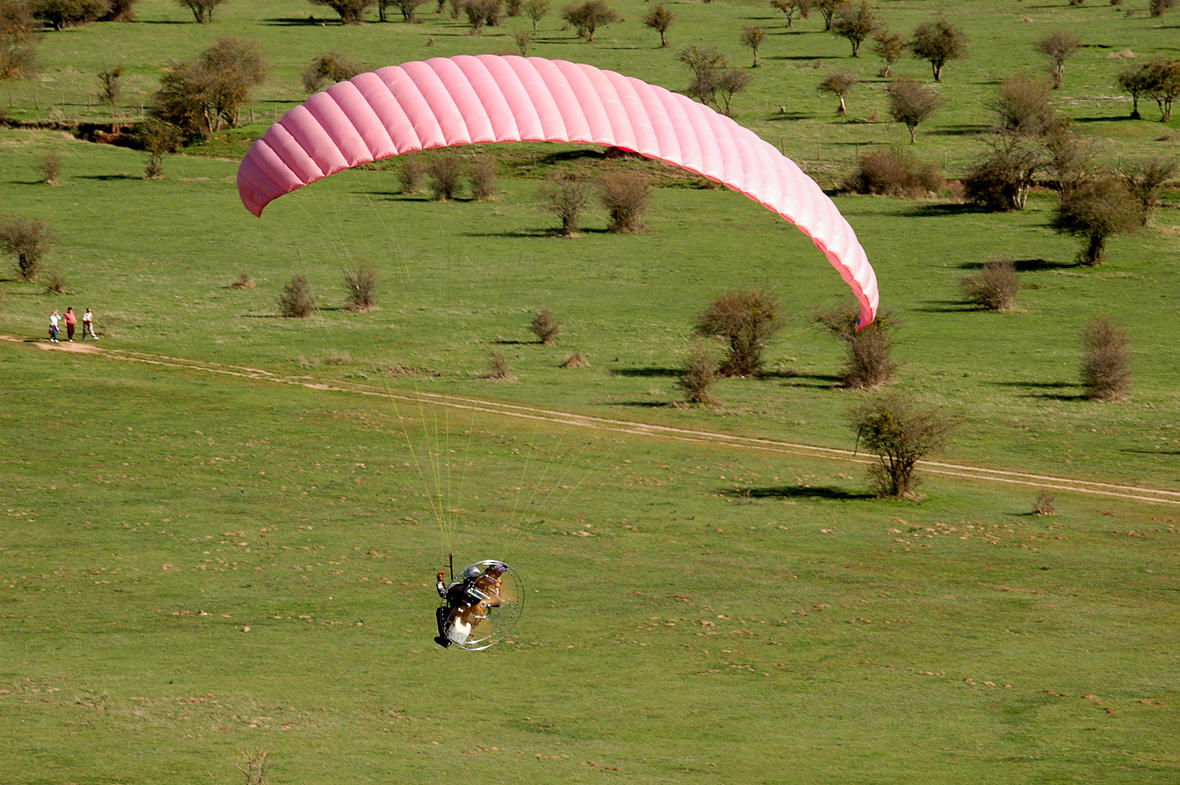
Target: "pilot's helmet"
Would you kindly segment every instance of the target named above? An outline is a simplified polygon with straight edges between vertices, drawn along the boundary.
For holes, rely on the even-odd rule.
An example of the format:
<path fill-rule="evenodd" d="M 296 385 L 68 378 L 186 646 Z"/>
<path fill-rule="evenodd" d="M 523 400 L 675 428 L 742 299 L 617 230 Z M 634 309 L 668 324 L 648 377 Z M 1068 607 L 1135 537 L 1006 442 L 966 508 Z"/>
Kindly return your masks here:
<path fill-rule="evenodd" d="M 461 577 L 468 580 L 473 580 L 477 578 L 481 575 L 482 571 L 478 565 L 471 565 L 464 569 Z"/>

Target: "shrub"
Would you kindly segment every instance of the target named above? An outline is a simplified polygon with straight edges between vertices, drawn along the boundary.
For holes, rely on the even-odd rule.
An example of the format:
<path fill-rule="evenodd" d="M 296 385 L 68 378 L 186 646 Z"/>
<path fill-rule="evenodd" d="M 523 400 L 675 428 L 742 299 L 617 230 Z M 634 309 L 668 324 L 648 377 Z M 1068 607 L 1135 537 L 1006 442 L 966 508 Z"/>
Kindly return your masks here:
<path fill-rule="evenodd" d="M 1040 492 L 1034 503 L 1033 510 L 1033 514 L 1038 516 L 1045 517 L 1053 516 L 1056 512 L 1055 497 L 1045 492 Z"/>
<path fill-rule="evenodd" d="M 348 80 L 364 71 L 364 65 L 342 53 L 334 51 L 315 58 L 304 70 L 302 74 L 302 82 L 304 89 L 308 92 L 315 92 L 323 89 L 326 84 L 339 82 Z"/>
<path fill-rule="evenodd" d="M 548 13 L 549 7 L 549 0 L 524 0 L 523 5 L 524 12 L 529 18 L 531 22 L 532 34 L 536 35 L 538 22 Z"/>
<path fill-rule="evenodd" d="M 109 10 L 101 19 L 101 21 L 134 21 L 134 5 L 139 0 L 108 0 Z"/>
<path fill-rule="evenodd" d="M 563 173 L 559 173 L 550 177 L 539 189 L 539 194 L 544 207 L 558 217 L 561 222 L 560 236 L 571 237 L 577 234 L 581 212 L 589 201 L 591 193 L 589 185 L 583 180 L 574 176 Z"/>
<path fill-rule="evenodd" d="M 66 283 L 63 275 L 60 269 L 56 267 L 47 269 L 44 279 L 46 294 L 64 294 L 66 291 Z"/>
<path fill-rule="evenodd" d="M 1087 326 L 1081 335 L 1085 349 L 1081 372 L 1082 384 L 1087 398 L 1092 400 L 1109 401 L 1125 398 L 1131 383 L 1131 361 L 1129 340 L 1123 328 L 1113 323 L 1105 316 L 1097 316 Z"/>
<path fill-rule="evenodd" d="M 996 94 L 987 104 L 995 116 L 996 129 L 1001 132 L 1039 137 L 1059 122 L 1050 100 L 1052 85 L 1044 79 L 1034 79 L 1019 73 L 1002 80 Z"/>
<path fill-rule="evenodd" d="M 401 187 L 402 192 L 408 194 L 416 194 L 421 192 L 426 178 L 426 168 L 420 156 L 412 155 L 401 156 L 397 174 Z"/>
<path fill-rule="evenodd" d="M 36 33 L 37 24 L 26 3 L 7 0 L 0 3 L 0 79 L 12 79 L 26 77 L 34 72 L 36 64 L 34 46 L 37 42 Z"/>
<path fill-rule="evenodd" d="M 502 7 L 499 0 L 463 0 L 462 7 L 468 18 L 471 35 L 480 35 L 484 26 L 495 26 L 499 24 Z"/>
<path fill-rule="evenodd" d="M 1007 311 L 1013 308 L 1020 284 L 1018 275 L 1012 262 L 1008 260 L 994 260 L 985 263 L 978 273 L 962 277 L 961 284 L 965 298 L 970 302 L 984 309 L 995 311 Z"/>
<path fill-rule="evenodd" d="M 187 136 L 195 138 L 209 138 L 214 132 L 237 124 L 241 105 L 248 101 L 250 88 L 265 80 L 267 72 L 266 58 L 258 44 L 240 38 L 226 37 L 220 39 L 192 62 L 174 63 L 161 77 L 161 88 L 155 97 L 152 113 L 156 118 L 176 126 Z"/>
<path fill-rule="evenodd" d="M 1150 0 L 1149 7 L 1149 12 L 1151 17 L 1161 17 L 1167 9 L 1172 8 L 1176 0 Z"/>
<path fill-rule="evenodd" d="M 29 4 L 33 15 L 59 31 L 69 27 L 88 25 L 96 21 L 108 12 L 109 8 L 106 0 L 32 0 Z"/>
<path fill-rule="evenodd" d="M 518 52 L 521 57 L 528 57 L 528 47 L 532 40 L 534 34 L 527 28 L 518 28 L 513 31 L 513 40 Z"/>
<path fill-rule="evenodd" d="M 137 127 L 136 132 L 140 142 L 149 155 L 148 163 L 145 168 L 145 178 L 152 180 L 162 179 L 164 175 L 163 166 L 163 156 L 167 153 L 174 152 L 181 144 L 183 140 L 183 132 L 178 127 L 158 118 L 152 118 Z"/>
<path fill-rule="evenodd" d="M 54 235 L 44 220 L 16 217 L 5 220 L 0 226 L 0 247 L 17 257 L 16 267 L 19 278 L 26 281 L 34 281 L 39 273 L 42 258 L 54 245 Z"/>
<path fill-rule="evenodd" d="M 196 22 L 202 24 L 213 22 L 214 12 L 215 8 L 227 0 L 176 0 L 180 5 L 189 9 L 192 13 Z"/>
<path fill-rule="evenodd" d="M 1037 171 L 1045 164 L 1046 156 L 1042 147 L 1022 137 L 1013 135 L 997 135 L 991 138 L 991 151 L 972 165 L 963 181 L 965 198 L 989 211 L 1007 211 L 1023 209 L 1025 205 Z"/>
<path fill-rule="evenodd" d="M 841 381 L 849 389 L 871 389 L 891 381 L 896 365 L 892 360 L 892 330 L 900 324 L 888 311 L 879 311 L 875 321 L 863 329 L 858 330 L 859 307 L 844 306 L 815 313 L 814 321 L 825 327 L 844 342 L 848 351 Z"/>
<path fill-rule="evenodd" d="M 637 171 L 618 171 L 604 175 L 601 181 L 601 199 L 608 212 L 610 219 L 608 228 L 610 232 L 629 233 L 637 233 L 643 230 L 643 218 L 649 207 L 653 188 L 651 180 L 645 173 Z"/>
<path fill-rule="evenodd" d="M 698 319 L 695 330 L 698 335 L 719 337 L 727 342 L 730 351 L 718 370 L 721 375 L 733 377 L 755 376 L 762 370 L 764 350 L 768 341 L 783 325 L 778 299 L 772 294 L 750 290 L 727 293 L 716 299 Z"/>
<path fill-rule="evenodd" d="M 514 378 L 511 374 L 509 366 L 505 357 L 499 353 L 493 352 L 490 358 L 489 371 L 485 378 L 492 380 L 502 380 L 506 381 Z"/>
<path fill-rule="evenodd" d="M 936 166 L 920 161 L 905 148 L 889 147 L 869 151 L 861 157 L 858 169 L 848 181 L 847 187 L 858 193 L 887 195 L 911 198 L 916 198 L 935 193 L 943 187 L 944 181 Z"/>
<path fill-rule="evenodd" d="M 719 374 L 718 361 L 710 347 L 700 340 L 693 343 L 685 359 L 684 367 L 676 383 L 677 387 L 685 392 L 685 401 L 690 404 L 717 405 L 721 402 L 712 391 Z"/>
<path fill-rule="evenodd" d="M 1176 159 L 1153 158 L 1148 160 L 1130 163 L 1123 167 L 1120 174 L 1130 194 L 1140 205 L 1142 226 L 1150 223 L 1154 209 L 1159 203 L 1160 192 L 1169 179 L 1177 172 L 1178 167 Z"/>
<path fill-rule="evenodd" d="M 122 99 L 122 88 L 121 77 L 124 71 L 123 66 L 105 67 L 98 72 L 99 88 L 99 101 L 113 107 Z"/>
<path fill-rule="evenodd" d="M 42 160 L 39 166 L 39 170 L 44 184 L 55 186 L 60 184 L 61 161 L 60 154 L 55 148 L 48 152 Z"/>
<path fill-rule="evenodd" d="M 870 466 L 869 475 L 874 492 L 881 497 L 898 499 L 905 498 L 916 498 L 916 490 L 919 480 L 916 473 L 918 463 L 928 454 L 942 447 L 954 424 L 953 420 L 935 411 L 922 408 L 901 393 L 891 393 L 867 399 L 850 413 L 850 420 L 857 433 L 857 442 L 877 455 L 877 462 Z"/>
<path fill-rule="evenodd" d="M 497 170 L 495 161 L 489 158 L 479 158 L 471 168 L 469 175 L 471 181 L 473 197 L 477 200 L 489 200 L 497 193 Z"/>
<path fill-rule="evenodd" d="M 245 272 L 241 272 L 234 280 L 231 284 L 232 289 L 247 290 L 255 288 L 256 284 L 255 280 Z"/>
<path fill-rule="evenodd" d="M 312 3 L 329 7 L 339 15 L 342 24 L 349 25 L 362 24 L 365 12 L 374 5 L 375 0 L 311 0 Z"/>
<path fill-rule="evenodd" d="M 575 3 L 567 6 L 563 11 L 562 17 L 577 31 L 578 35 L 592 44 L 594 42 L 597 29 L 611 23 L 620 21 L 621 17 L 602 0 L 587 0 L 581 4 Z"/>
<path fill-rule="evenodd" d="M 461 186 L 462 166 L 458 156 L 448 153 L 442 153 L 431 158 L 425 169 L 429 178 L 432 199 L 440 201 L 447 201 L 455 198 Z"/>
<path fill-rule="evenodd" d="M 1036 50 L 1050 57 L 1050 72 L 1053 79 L 1053 89 L 1060 88 L 1064 74 L 1064 64 L 1066 60 L 1077 52 L 1080 46 L 1078 39 L 1070 32 L 1063 30 L 1056 30 L 1035 44 Z"/>
<path fill-rule="evenodd" d="M 744 71 L 728 67 L 727 57 L 715 46 L 705 49 L 691 45 L 681 51 L 679 58 L 693 73 L 693 81 L 684 89 L 684 93 L 726 115 L 730 115 L 732 98 L 747 87 L 751 77 Z"/>
<path fill-rule="evenodd" d="M 377 272 L 373 265 L 365 261 L 360 261 L 355 266 L 344 269 L 342 275 L 347 294 L 347 305 L 350 310 L 361 311 L 370 310 L 376 306 Z"/>
<path fill-rule="evenodd" d="M 535 314 L 529 327 L 540 343 L 550 345 L 556 343 L 560 328 L 549 307 L 545 306 Z"/>
<path fill-rule="evenodd" d="M 574 351 L 561 363 L 561 367 L 567 369 L 581 368 L 590 366 L 588 359 L 578 351 Z"/>
<path fill-rule="evenodd" d="M 309 281 L 304 276 L 296 274 L 290 280 L 283 289 L 278 301 L 281 315 L 290 318 L 306 318 L 312 315 L 318 308 L 316 299 L 312 293 Z"/>

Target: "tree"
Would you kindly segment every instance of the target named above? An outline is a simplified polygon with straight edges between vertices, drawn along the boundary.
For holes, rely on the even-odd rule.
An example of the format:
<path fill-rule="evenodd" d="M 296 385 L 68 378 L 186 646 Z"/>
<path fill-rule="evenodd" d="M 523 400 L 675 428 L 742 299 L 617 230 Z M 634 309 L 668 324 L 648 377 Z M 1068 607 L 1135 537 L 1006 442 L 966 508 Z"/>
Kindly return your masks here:
<path fill-rule="evenodd" d="M 683 91 L 689 96 L 729 116 L 733 96 L 748 86 L 750 78 L 745 72 L 729 68 L 727 58 L 718 48 L 701 49 L 693 44 L 681 51 L 679 59 L 693 71 L 693 82 Z"/>
<path fill-rule="evenodd" d="M 250 88 L 264 81 L 267 71 L 265 58 L 258 44 L 240 38 L 224 37 L 203 52 L 196 61 L 173 64 L 162 77 L 160 90 L 156 95 L 152 112 L 155 117 L 178 127 L 185 136 L 192 138 L 207 138 L 217 131 L 237 124 L 241 105 L 248 101 Z"/>
<path fill-rule="evenodd" d="M 549 0 L 524 0 L 523 7 L 525 13 L 532 23 L 532 35 L 536 35 L 538 22 L 549 12 Z"/>
<path fill-rule="evenodd" d="M 153 116 L 137 127 L 137 135 L 140 143 L 149 156 L 144 175 L 146 179 L 155 180 L 163 179 L 163 155 L 176 151 L 183 142 L 184 134 L 177 126 Z"/>
<path fill-rule="evenodd" d="M 103 17 L 110 9 L 108 0 L 29 0 L 29 6 L 33 16 L 48 24 L 58 31 L 71 27 L 88 25 Z"/>
<path fill-rule="evenodd" d="M 139 0 L 108 0 L 109 9 L 105 15 L 99 21 L 134 21 L 134 5 Z"/>
<path fill-rule="evenodd" d="M 1037 172 L 1045 164 L 1046 156 L 1043 146 L 1037 141 L 1023 136 L 1008 134 L 994 134 L 987 141 L 992 150 L 970 168 L 963 182 L 965 195 L 968 200 L 988 210 L 995 211 L 1022 210 L 1025 205 Z"/>
<path fill-rule="evenodd" d="M 862 43 L 872 35 L 880 25 L 879 20 L 873 7 L 866 0 L 862 0 L 858 5 L 845 4 L 836 9 L 830 28 L 833 33 L 848 40 L 851 45 L 853 57 L 859 57 L 859 53 Z"/>
<path fill-rule="evenodd" d="M 609 231 L 619 233 L 635 233 L 643 231 L 643 218 L 649 208 L 653 189 L 651 178 L 641 171 L 618 171 L 608 173 L 601 178 L 601 200 L 610 218 Z"/>
<path fill-rule="evenodd" d="M 1106 315 L 1099 315 L 1092 319 L 1082 333 L 1082 340 L 1085 351 L 1082 362 L 1081 375 L 1086 397 L 1092 400 L 1111 401 L 1125 398 L 1131 383 L 1131 363 L 1130 342 L 1123 328 L 1115 324 Z"/>
<path fill-rule="evenodd" d="M 429 1 L 430 0 L 392 0 L 391 4 L 398 8 L 404 22 L 414 22 L 417 7 Z M 384 22 L 384 6 L 387 2 L 379 2 L 379 20 Z"/>
<path fill-rule="evenodd" d="M 1074 235 L 1083 238 L 1085 245 L 1078 257 L 1078 263 L 1087 266 L 1096 266 L 1102 263 L 1107 239 L 1113 235 L 1133 230 L 1142 224 L 1139 205 L 1123 183 L 1114 177 L 1103 177 L 1061 194 L 1059 203 L 1052 221 L 1052 226 L 1058 233 Z"/>
<path fill-rule="evenodd" d="M 326 83 L 335 83 L 348 80 L 364 71 L 364 65 L 341 52 L 333 51 L 315 58 L 304 70 L 302 76 L 302 83 L 308 93 L 322 90 Z"/>
<path fill-rule="evenodd" d="M 770 0 L 770 5 L 780 11 L 785 15 L 788 29 L 792 29 L 795 15 L 797 14 L 802 18 L 809 18 L 811 7 L 811 0 Z"/>
<path fill-rule="evenodd" d="M 1139 104 L 1139 96 L 1146 95 L 1150 87 L 1150 73 L 1145 64 L 1122 71 L 1117 77 L 1117 81 L 1120 88 L 1131 95 L 1133 102 L 1132 111 L 1130 115 L 1130 119 L 1140 119 Z"/>
<path fill-rule="evenodd" d="M 16 269 L 20 280 L 31 281 L 36 279 L 40 269 L 42 258 L 54 246 L 54 236 L 47 223 L 40 219 L 32 219 L 21 217 L 11 217 L 0 223 L 0 247 L 16 257 Z"/>
<path fill-rule="evenodd" d="M 429 178 L 432 198 L 438 201 L 446 201 L 453 200 L 457 195 L 461 184 L 462 170 L 462 165 L 458 156 L 449 152 L 444 152 L 432 157 L 426 167 Z"/>
<path fill-rule="evenodd" d="M 1172 106 L 1175 99 L 1180 93 L 1180 59 L 1159 59 L 1146 64 L 1144 79 L 1145 87 L 1144 94 L 1156 102 L 1161 114 L 1161 123 L 1172 119 Z"/>
<path fill-rule="evenodd" d="M 1060 123 L 1050 101 L 1051 85 L 1042 79 L 1033 79 L 1018 73 L 1003 80 L 997 90 L 996 96 L 986 103 L 995 115 L 994 129 L 1000 133 L 1039 137 Z"/>
<path fill-rule="evenodd" d="M 667 30 L 675 19 L 675 17 L 664 5 L 659 5 L 643 19 L 645 25 L 658 31 L 660 36 L 661 48 L 668 48 L 667 34 Z"/>
<path fill-rule="evenodd" d="M 36 22 L 25 0 L 0 0 L 0 79 L 11 79 L 29 76 L 35 69 L 36 59 L 34 50 Z"/>
<path fill-rule="evenodd" d="M 741 35 L 742 44 L 743 43 L 751 48 L 753 53 L 753 62 L 751 67 L 755 68 L 759 67 L 759 49 L 767 31 L 765 27 L 748 25 L 743 27 Z"/>
<path fill-rule="evenodd" d="M 909 131 L 912 144 L 916 141 L 915 128 L 930 116 L 941 104 L 941 98 L 936 89 L 931 86 L 918 83 L 914 80 L 902 77 L 893 81 L 886 89 L 890 102 L 889 111 L 892 118 L 896 121 L 904 123 Z"/>
<path fill-rule="evenodd" d="M 1036 50 L 1050 57 L 1050 72 L 1052 76 L 1054 89 L 1060 88 L 1063 82 L 1065 61 L 1079 50 L 1080 43 L 1074 35 L 1067 31 L 1057 30 L 1040 40 L 1035 45 Z"/>
<path fill-rule="evenodd" d="M 122 99 L 122 88 L 121 77 L 125 69 L 121 66 L 110 66 L 102 68 L 97 75 L 100 89 L 99 96 L 100 101 L 113 107 Z"/>
<path fill-rule="evenodd" d="M 1154 209 L 1159 203 L 1159 196 L 1163 186 L 1180 168 L 1175 159 L 1153 158 L 1148 160 L 1128 163 L 1121 168 L 1120 175 L 1131 194 L 1140 205 L 1142 226 L 1150 222 Z"/>
<path fill-rule="evenodd" d="M 845 96 L 852 86 L 856 84 L 858 80 L 854 73 L 846 69 L 842 69 L 829 74 L 818 84 L 818 91 L 827 92 L 837 96 L 839 100 L 838 116 L 846 116 Z"/>
<path fill-rule="evenodd" d="M 502 7 L 501 0 L 463 0 L 462 5 L 471 26 L 470 31 L 472 35 L 480 35 L 485 26 L 495 26 L 499 24 Z"/>
<path fill-rule="evenodd" d="M 550 177 L 539 189 L 539 194 L 545 209 L 555 214 L 561 221 L 560 237 L 572 237 L 576 235 L 579 227 L 578 221 L 582 211 L 591 198 L 591 189 L 584 179 L 564 173 L 559 173 Z"/>
<path fill-rule="evenodd" d="M 783 322 L 778 299 L 772 294 L 751 290 L 726 293 L 714 301 L 699 318 L 694 331 L 703 337 L 720 337 L 728 344 L 729 353 L 718 369 L 722 376 L 738 377 L 757 376 L 761 371 L 765 348 L 770 338 L 782 328 Z"/>
<path fill-rule="evenodd" d="M 622 19 L 602 0 L 586 0 L 586 3 L 568 5 L 563 12 L 563 18 L 575 28 L 579 36 L 591 43 L 595 41 L 596 32 L 598 28 Z"/>
<path fill-rule="evenodd" d="M 829 32 L 832 30 L 833 20 L 837 10 L 849 2 L 849 0 L 812 0 L 812 6 L 819 10 L 824 19 L 825 25 L 825 32 Z"/>
<path fill-rule="evenodd" d="M 934 410 L 924 409 L 903 394 L 894 392 L 867 399 L 850 413 L 850 420 L 857 433 L 857 444 L 863 444 L 877 456 L 878 461 L 870 466 L 869 473 L 874 491 L 880 497 L 897 499 L 915 498 L 918 479 L 916 472 L 918 464 L 924 457 L 942 447 L 955 424 L 954 420 Z"/>
<path fill-rule="evenodd" d="M 935 82 L 941 80 L 942 69 L 949 60 L 962 58 L 966 52 L 966 37 L 958 27 L 941 19 L 921 24 L 915 30 L 908 47 L 915 57 L 929 61 L 931 65 Z"/>
<path fill-rule="evenodd" d="M 376 0 L 310 0 L 313 4 L 327 6 L 339 15 L 342 24 L 348 25 L 361 24 L 367 11 L 374 5 Z"/>
<path fill-rule="evenodd" d="M 201 24 L 213 22 L 214 11 L 217 6 L 226 1 L 224 0 L 177 0 L 180 5 L 188 8 L 192 13 L 197 23 Z"/>
<path fill-rule="evenodd" d="M 884 63 L 877 75 L 887 78 L 893 76 L 893 64 L 903 56 L 908 47 L 904 38 L 899 34 L 882 31 L 874 35 L 875 44 L 873 48 L 874 53 L 881 57 Z"/>

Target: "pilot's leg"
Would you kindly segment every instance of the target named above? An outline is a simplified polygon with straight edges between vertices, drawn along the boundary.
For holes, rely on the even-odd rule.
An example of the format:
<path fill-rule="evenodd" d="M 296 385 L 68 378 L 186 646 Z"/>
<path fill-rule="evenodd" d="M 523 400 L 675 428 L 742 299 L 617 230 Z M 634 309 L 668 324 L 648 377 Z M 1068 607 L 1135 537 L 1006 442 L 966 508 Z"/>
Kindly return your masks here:
<path fill-rule="evenodd" d="M 445 606 L 441 606 L 436 609 L 436 618 L 438 630 L 438 636 L 434 639 L 437 644 L 445 648 L 449 646 L 451 642 L 446 635 L 446 628 L 449 611 Z"/>

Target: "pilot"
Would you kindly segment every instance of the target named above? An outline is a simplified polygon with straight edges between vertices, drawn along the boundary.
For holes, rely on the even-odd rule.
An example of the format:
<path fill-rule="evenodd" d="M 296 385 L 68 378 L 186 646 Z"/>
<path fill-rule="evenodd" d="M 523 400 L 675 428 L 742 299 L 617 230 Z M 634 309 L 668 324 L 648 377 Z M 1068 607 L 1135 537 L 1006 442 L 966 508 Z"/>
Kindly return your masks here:
<path fill-rule="evenodd" d="M 439 645 L 445 648 L 452 643 L 463 644 L 477 625 L 488 616 L 489 608 L 501 605 L 502 576 L 507 566 L 496 561 L 485 570 L 476 565 L 472 565 L 465 569 L 458 580 L 446 585 L 442 571 L 437 574 L 436 590 L 444 602 L 435 610 L 438 633 L 434 640 Z"/>

